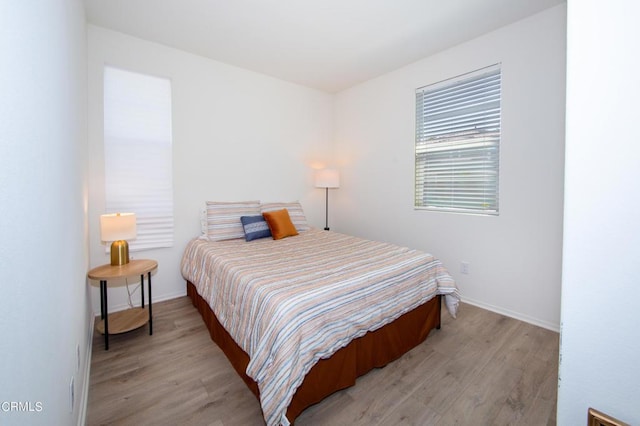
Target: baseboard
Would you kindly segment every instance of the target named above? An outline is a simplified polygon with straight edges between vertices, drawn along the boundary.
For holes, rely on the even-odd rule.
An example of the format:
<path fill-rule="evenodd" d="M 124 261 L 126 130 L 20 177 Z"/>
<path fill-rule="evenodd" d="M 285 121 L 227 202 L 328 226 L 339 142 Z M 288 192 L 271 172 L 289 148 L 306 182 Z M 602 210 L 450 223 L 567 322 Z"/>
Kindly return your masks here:
<path fill-rule="evenodd" d="M 89 325 L 87 346 L 85 356 L 85 365 L 79 405 L 80 409 L 78 417 L 78 426 L 84 426 L 86 423 L 86 418 L 88 402 L 88 397 L 90 381 L 90 372 L 92 352 L 92 346 L 95 322 L 95 316 L 91 315 L 89 319 Z"/>
<path fill-rule="evenodd" d="M 560 325 L 541 320 L 519 313 L 471 299 L 464 298 L 462 302 L 487 310 L 503 315 L 546 329 L 559 333 L 560 329 Z"/>

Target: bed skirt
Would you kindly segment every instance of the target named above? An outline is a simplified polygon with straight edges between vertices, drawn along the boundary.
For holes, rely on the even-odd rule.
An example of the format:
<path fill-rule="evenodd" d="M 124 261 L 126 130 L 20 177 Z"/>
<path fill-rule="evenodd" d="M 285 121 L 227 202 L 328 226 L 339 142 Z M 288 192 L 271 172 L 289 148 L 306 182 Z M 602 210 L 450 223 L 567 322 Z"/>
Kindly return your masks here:
<path fill-rule="evenodd" d="M 437 296 L 381 328 L 354 340 L 327 359 L 320 360 L 309 372 L 295 394 L 287 410 L 287 419 L 293 424 L 296 417 L 306 408 L 320 401 L 334 392 L 354 385 L 357 377 L 362 376 L 373 369 L 385 366 L 424 341 L 433 328 L 440 328 L 441 306 L 441 296 Z M 259 390 L 256 382 L 245 373 L 250 358 L 235 342 L 219 322 L 207 303 L 197 292 L 193 284 L 187 280 L 187 295 L 192 299 L 193 305 L 197 308 L 209 330 L 212 339 L 221 348 L 239 375 L 258 399 Z"/>

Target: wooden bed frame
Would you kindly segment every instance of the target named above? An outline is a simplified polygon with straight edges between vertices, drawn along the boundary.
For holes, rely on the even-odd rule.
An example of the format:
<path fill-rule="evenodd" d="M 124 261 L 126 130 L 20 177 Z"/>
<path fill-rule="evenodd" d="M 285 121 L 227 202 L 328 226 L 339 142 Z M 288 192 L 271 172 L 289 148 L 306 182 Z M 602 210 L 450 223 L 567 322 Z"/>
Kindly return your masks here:
<path fill-rule="evenodd" d="M 437 296 L 381 328 L 354 340 L 327 359 L 320 360 L 309 372 L 293 397 L 287 411 L 287 419 L 293 424 L 298 415 L 306 408 L 320 401 L 334 392 L 354 385 L 356 378 L 365 374 L 375 368 L 382 367 L 401 356 L 424 341 L 433 328 L 440 329 L 441 307 L 441 296 Z M 245 373 L 250 358 L 235 342 L 219 322 L 207 303 L 197 292 L 193 284 L 187 280 L 187 294 L 202 316 L 212 338 L 223 351 L 239 375 L 258 399 L 259 390 L 256 382 Z"/>

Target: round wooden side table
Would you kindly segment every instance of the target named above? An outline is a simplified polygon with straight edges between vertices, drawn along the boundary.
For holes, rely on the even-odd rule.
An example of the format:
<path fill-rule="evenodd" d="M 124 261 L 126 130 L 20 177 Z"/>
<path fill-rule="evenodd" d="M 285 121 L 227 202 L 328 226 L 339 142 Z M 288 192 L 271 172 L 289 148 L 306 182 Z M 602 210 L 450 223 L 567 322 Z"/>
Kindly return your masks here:
<path fill-rule="evenodd" d="M 105 344 L 105 350 L 109 350 L 109 334 L 123 333 L 140 327 L 149 322 L 149 334 L 153 335 L 152 320 L 151 273 L 159 267 L 155 260 L 143 259 L 135 259 L 124 265 L 114 266 L 107 264 L 91 269 L 88 273 L 88 279 L 99 281 L 100 287 L 101 320 L 96 327 L 99 332 L 104 334 Z M 141 307 L 129 309 L 113 313 L 109 316 L 108 309 L 108 300 L 107 295 L 108 281 L 140 275 L 141 301 Z M 147 274 L 148 298 L 148 307 L 145 308 L 144 286 L 145 274 Z"/>

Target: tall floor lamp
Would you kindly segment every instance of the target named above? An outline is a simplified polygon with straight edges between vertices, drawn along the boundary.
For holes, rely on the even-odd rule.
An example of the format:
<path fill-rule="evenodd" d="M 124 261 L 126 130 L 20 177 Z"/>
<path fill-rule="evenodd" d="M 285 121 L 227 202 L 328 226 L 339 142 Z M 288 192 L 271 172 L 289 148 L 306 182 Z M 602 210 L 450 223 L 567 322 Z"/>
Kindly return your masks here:
<path fill-rule="evenodd" d="M 340 180 L 339 171 L 335 169 L 324 169 L 316 171 L 315 180 L 315 186 L 318 188 L 325 188 L 326 194 L 326 198 L 325 202 L 326 206 L 326 219 L 325 226 L 324 230 L 329 230 L 328 223 L 328 189 L 333 188 L 339 188 L 340 184 Z"/>

